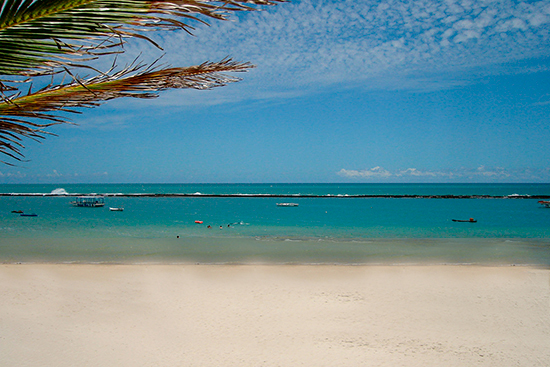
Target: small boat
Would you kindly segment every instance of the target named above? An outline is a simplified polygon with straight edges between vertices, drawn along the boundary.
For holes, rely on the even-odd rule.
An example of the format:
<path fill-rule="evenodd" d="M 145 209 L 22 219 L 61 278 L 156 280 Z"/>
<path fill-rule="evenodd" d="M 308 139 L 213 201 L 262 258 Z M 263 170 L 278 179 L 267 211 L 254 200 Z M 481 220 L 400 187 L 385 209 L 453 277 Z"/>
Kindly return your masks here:
<path fill-rule="evenodd" d="M 478 221 L 471 218 L 467 220 L 452 219 L 453 222 L 464 222 L 475 223 Z"/>
<path fill-rule="evenodd" d="M 34 213 L 28 214 L 21 213 L 20 216 L 29 217 L 37 217 L 38 215 Z"/>
<path fill-rule="evenodd" d="M 10 212 L 13 213 L 21 214 L 24 212 L 21 210 L 14 210 Z"/>
<path fill-rule="evenodd" d="M 105 205 L 103 196 L 97 196 L 93 195 L 95 196 L 83 196 L 77 197 L 75 201 L 71 202 L 72 205 L 78 207 L 102 207 Z"/>
<path fill-rule="evenodd" d="M 110 207 L 109 210 L 112 211 L 122 211 L 125 209 L 121 207 Z"/>
<path fill-rule="evenodd" d="M 547 208 L 550 208 L 550 201 L 541 201 L 543 200 L 537 202 Z"/>
<path fill-rule="evenodd" d="M 297 203 L 278 203 L 275 205 L 283 207 L 296 207 L 300 205 Z"/>
<path fill-rule="evenodd" d="M 203 224 L 203 221 L 199 220 L 195 220 L 195 223 L 198 224 Z"/>

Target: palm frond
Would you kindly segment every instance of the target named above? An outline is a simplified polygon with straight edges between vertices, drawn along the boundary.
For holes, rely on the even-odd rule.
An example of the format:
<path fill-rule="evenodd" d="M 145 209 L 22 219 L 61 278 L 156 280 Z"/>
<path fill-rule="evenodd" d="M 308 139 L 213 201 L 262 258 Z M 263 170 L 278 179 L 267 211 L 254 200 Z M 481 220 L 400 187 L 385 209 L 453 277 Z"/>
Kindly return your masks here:
<path fill-rule="evenodd" d="M 204 18 L 225 19 L 227 12 L 243 10 L 254 10 L 253 5 L 270 5 L 282 0 L 230 0 L 226 1 L 208 0 L 125 0 L 118 1 L 96 0 L 3 0 L 0 7 L 0 75 L 12 75 L 45 65 L 57 66 L 63 63 L 60 59 L 51 58 L 57 55 L 89 55 L 98 50 L 119 46 L 124 38 L 135 37 L 150 39 L 139 33 L 144 30 L 175 29 L 181 28 L 189 32 L 192 28 L 190 21 L 205 23 Z"/>
<path fill-rule="evenodd" d="M 145 31 L 182 29 L 190 33 L 197 22 L 205 23 L 209 19 L 226 19 L 229 12 L 254 10 L 259 6 L 276 4 L 287 0 L 47 0 L 0 0 L 0 75 L 14 77 L 12 81 L 0 80 L 0 153 L 21 161 L 24 137 L 39 141 L 50 133 L 43 130 L 51 125 L 68 122 L 59 112 L 80 112 L 77 108 L 97 106 L 103 102 L 119 97 L 154 98 L 159 91 L 174 88 L 208 89 L 240 80 L 222 73 L 245 71 L 253 66 L 248 63 L 240 63 L 227 59 L 214 63 L 208 62 L 198 66 L 155 69 L 151 66 L 133 64 L 119 71 L 99 72 L 85 63 L 104 54 L 123 53 L 121 46 L 131 37 L 145 39 L 160 47 L 144 34 Z M 33 92 L 30 86 L 25 96 L 17 84 L 23 81 L 17 77 L 24 76 L 31 80 L 42 75 L 51 75 L 52 81 L 40 90 Z M 74 68 L 90 68 L 98 75 L 84 80 L 73 73 Z M 61 72 L 70 76 L 71 82 L 58 81 L 54 85 L 54 75 Z"/>
<path fill-rule="evenodd" d="M 21 137 L 31 138 L 35 140 L 42 138 L 48 133 L 43 128 L 56 124 L 69 122 L 55 112 L 67 112 L 80 113 L 76 108 L 95 107 L 103 102 L 117 98 L 125 97 L 144 98 L 157 98 L 158 92 L 169 89 L 182 89 L 186 88 L 207 89 L 223 86 L 241 79 L 223 73 L 230 72 L 243 72 L 253 67 L 253 64 L 236 62 L 230 59 L 225 59 L 219 62 L 208 62 L 197 66 L 153 69 L 143 64 L 138 64 L 113 73 L 105 73 L 95 77 L 83 80 L 76 77 L 68 84 L 51 86 L 24 96 L 15 95 L 10 98 L 4 97 L 4 102 L 0 104 L 0 153 L 4 153 L 14 158 L 21 156 Z M 49 122 L 32 122 L 37 119 Z"/>
<path fill-rule="evenodd" d="M 196 66 L 153 69 L 149 68 L 145 69 L 146 65 L 139 64 L 114 73 L 105 74 L 85 80 L 75 77 L 70 83 L 50 87 L 27 95 L 9 99 L 0 104 L 0 116 L 21 116 L 34 117 L 34 114 L 49 111 L 55 111 L 68 108 L 87 107 L 98 102 L 123 97 L 152 98 L 157 96 L 157 92 L 168 89 L 181 89 L 185 88 L 208 89 L 225 85 L 229 83 L 239 81 L 239 78 L 223 74 L 227 72 L 242 72 L 254 67 L 250 64 L 236 62 L 230 59 L 225 59 L 219 62 L 209 62 Z"/>
<path fill-rule="evenodd" d="M 45 135 L 56 135 L 49 132 L 44 131 L 43 128 L 50 126 L 59 122 L 43 123 L 39 124 L 16 118 L 0 117 L 0 153 L 4 154 L 13 159 L 20 161 L 23 156 L 21 149 L 25 147 L 22 143 L 23 138 L 29 138 L 33 140 L 43 139 Z M 11 165 L 9 162 L 1 161 L 6 164 Z"/>

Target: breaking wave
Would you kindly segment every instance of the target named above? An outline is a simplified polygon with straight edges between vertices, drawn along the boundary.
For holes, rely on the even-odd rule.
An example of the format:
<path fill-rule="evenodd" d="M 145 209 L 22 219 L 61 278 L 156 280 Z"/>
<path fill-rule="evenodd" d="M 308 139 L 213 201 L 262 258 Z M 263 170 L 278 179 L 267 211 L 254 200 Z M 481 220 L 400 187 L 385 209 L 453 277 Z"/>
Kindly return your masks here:
<path fill-rule="evenodd" d="M 56 195 L 68 195 L 68 192 L 63 188 L 57 188 L 53 190 L 52 189 L 51 194 Z"/>

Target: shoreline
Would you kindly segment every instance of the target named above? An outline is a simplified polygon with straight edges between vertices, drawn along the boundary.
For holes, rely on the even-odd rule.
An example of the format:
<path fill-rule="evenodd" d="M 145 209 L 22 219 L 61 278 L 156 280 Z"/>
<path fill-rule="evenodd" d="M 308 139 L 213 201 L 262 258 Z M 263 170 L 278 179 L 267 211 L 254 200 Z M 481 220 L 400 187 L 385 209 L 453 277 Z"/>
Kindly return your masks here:
<path fill-rule="evenodd" d="M 369 263 L 319 262 L 315 263 L 303 262 L 252 262 L 240 261 L 224 262 L 170 261 L 149 261 L 135 262 L 113 261 L 81 261 L 76 260 L 72 261 L 0 261 L 0 266 L 89 266 L 129 266 L 144 267 L 148 266 L 159 267 L 167 266 L 168 267 L 225 267 L 319 267 L 375 267 L 455 267 L 459 268 L 463 267 L 482 268 L 521 268 L 543 270 L 550 270 L 550 265 L 546 264 L 506 263 L 478 263 L 424 262 L 403 262 L 391 263 L 387 262 Z"/>
<path fill-rule="evenodd" d="M 509 366 L 516 365 L 545 366 L 550 364 L 550 350 L 546 347 L 550 341 L 550 269 L 518 265 L 489 266 L 471 265 L 302 265 L 249 264 L 241 265 L 121 264 L 35 264 L 0 264 L 0 319 L 1 354 L 5 365 L 32 366 L 93 366 L 102 365 L 133 366 L 302 366 L 408 365 L 413 366 Z"/>
<path fill-rule="evenodd" d="M 268 265 L 322 265 L 341 266 L 414 265 L 517 266 L 550 267 L 549 239 L 545 238 L 406 238 L 368 238 L 362 239 L 267 237 L 200 237 L 176 236 L 180 231 L 174 231 L 173 237 L 157 238 L 110 238 L 85 236 L 77 238 L 43 237 L 39 238 L 25 237 L 3 238 L 0 244 L 0 264 L 32 263 L 77 264 L 123 264 L 234 265 L 245 264 Z"/>
<path fill-rule="evenodd" d="M 305 199 L 309 198 L 344 199 L 363 198 L 367 199 L 378 198 L 409 199 L 550 199 L 550 195 L 521 195 L 517 194 L 505 195 L 484 195 L 486 194 L 458 195 L 449 194 L 439 195 L 401 194 L 213 194 L 191 193 L 95 193 L 91 194 L 87 193 L 69 193 L 65 194 L 53 193 L 0 193 L 0 197 L 77 197 L 84 196 L 120 198 L 224 198 L 286 198 Z"/>

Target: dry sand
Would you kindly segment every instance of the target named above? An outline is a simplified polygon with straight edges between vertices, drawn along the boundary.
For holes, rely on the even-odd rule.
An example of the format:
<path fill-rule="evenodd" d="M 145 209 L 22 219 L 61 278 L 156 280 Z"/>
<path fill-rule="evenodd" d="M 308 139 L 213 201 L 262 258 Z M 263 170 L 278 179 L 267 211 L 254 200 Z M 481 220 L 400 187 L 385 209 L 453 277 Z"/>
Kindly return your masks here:
<path fill-rule="evenodd" d="M 550 366 L 550 270 L 519 267 L 431 266 L 274 266 L 95 265 L 0 265 L 0 366 L 133 366 L 465 366 Z"/>

